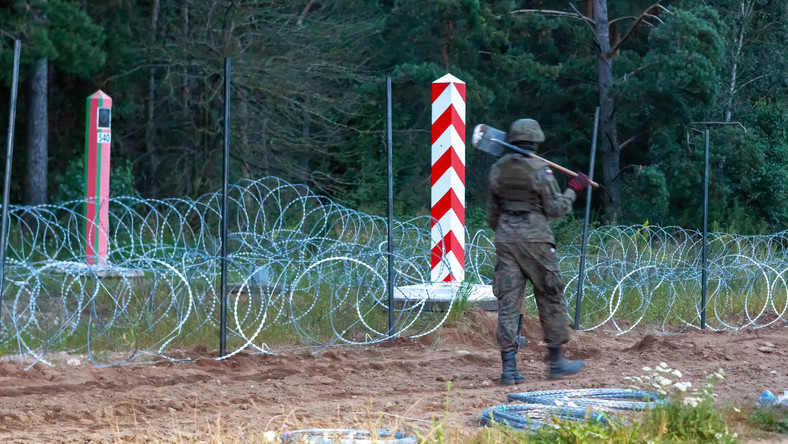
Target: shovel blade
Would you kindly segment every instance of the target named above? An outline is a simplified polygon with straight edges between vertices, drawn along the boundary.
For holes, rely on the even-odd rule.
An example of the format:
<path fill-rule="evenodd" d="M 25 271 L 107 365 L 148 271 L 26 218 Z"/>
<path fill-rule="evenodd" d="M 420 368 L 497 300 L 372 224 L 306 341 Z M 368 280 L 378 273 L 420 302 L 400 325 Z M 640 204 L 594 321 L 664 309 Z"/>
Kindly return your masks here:
<path fill-rule="evenodd" d="M 474 128 L 473 139 L 473 146 L 480 150 L 491 154 L 499 158 L 503 154 L 504 148 L 500 141 L 504 141 L 507 133 L 487 125 L 479 124 Z"/>

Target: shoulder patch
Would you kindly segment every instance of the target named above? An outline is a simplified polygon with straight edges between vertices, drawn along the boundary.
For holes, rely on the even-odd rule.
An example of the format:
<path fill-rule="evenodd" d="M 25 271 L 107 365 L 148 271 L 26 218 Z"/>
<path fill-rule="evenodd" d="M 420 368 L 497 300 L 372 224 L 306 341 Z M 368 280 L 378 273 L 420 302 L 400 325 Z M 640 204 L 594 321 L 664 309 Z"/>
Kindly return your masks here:
<path fill-rule="evenodd" d="M 553 175 L 553 171 L 548 167 L 547 168 L 546 166 L 545 171 L 548 175 Z"/>

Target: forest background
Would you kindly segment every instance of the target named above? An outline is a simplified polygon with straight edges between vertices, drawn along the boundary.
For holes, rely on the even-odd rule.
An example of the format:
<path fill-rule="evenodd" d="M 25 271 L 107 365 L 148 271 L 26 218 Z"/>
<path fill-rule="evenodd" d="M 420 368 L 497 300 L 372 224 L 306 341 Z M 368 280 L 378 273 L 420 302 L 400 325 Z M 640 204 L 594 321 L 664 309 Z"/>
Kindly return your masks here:
<path fill-rule="evenodd" d="M 448 72 L 467 83 L 467 126 L 485 123 L 505 131 L 515 118 L 537 118 L 547 135 L 539 154 L 575 170 L 588 171 L 595 108 L 602 109 L 595 179 L 606 189 L 593 195 L 593 218 L 598 223 L 645 223 L 696 228 L 702 224 L 704 131 L 710 130 L 709 218 L 715 229 L 748 233 L 779 231 L 788 228 L 788 61 L 784 51 L 788 36 L 788 3 L 783 0 L 650 1 L 311 0 L 245 1 L 183 0 L 0 0 L 0 118 L 8 122 L 13 39 L 22 40 L 22 67 L 13 174 L 12 203 L 35 205 L 83 198 L 85 100 L 99 88 L 113 97 L 112 194 L 154 198 L 195 196 L 221 188 L 224 57 L 232 58 L 231 182 L 273 176 L 307 186 L 351 208 L 383 216 L 386 206 L 386 76 L 392 76 L 395 215 L 399 218 L 429 214 L 431 83 Z M 495 159 L 468 146 L 466 161 L 466 217 L 469 228 L 485 228 L 486 171 Z"/>

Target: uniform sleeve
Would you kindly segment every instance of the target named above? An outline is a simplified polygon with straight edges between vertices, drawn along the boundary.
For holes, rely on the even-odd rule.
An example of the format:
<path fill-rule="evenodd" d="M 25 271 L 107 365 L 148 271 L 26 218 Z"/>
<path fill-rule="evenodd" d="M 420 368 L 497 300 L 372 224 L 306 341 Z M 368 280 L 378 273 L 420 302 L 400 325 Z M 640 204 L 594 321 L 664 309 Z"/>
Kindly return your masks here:
<path fill-rule="evenodd" d="M 501 212 L 502 197 L 501 197 L 499 181 L 500 175 L 500 166 L 496 163 L 491 168 L 489 173 L 488 182 L 487 215 L 488 223 L 493 230 L 497 230 Z"/>
<path fill-rule="evenodd" d="M 538 169 L 535 178 L 535 188 L 540 196 L 545 215 L 549 217 L 556 218 L 565 216 L 571 212 L 573 204 L 576 198 L 574 190 L 567 188 L 562 194 L 552 171 L 546 166 Z"/>

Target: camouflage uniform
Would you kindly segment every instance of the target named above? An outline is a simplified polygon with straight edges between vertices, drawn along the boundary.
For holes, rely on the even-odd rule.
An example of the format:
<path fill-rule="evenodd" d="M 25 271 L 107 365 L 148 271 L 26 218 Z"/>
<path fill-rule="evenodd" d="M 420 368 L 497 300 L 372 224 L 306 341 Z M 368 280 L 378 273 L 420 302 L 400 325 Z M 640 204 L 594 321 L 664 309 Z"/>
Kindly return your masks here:
<path fill-rule="evenodd" d="M 562 193 L 548 165 L 540 160 L 513 153 L 504 156 L 492 166 L 489 176 L 488 222 L 495 231 L 495 244 L 497 256 L 493 287 L 493 291 L 499 302 L 497 339 L 502 352 L 515 351 L 519 316 L 522 308 L 526 283 L 529 279 L 533 285 L 545 342 L 548 347 L 558 347 L 568 341 L 568 323 L 565 298 L 563 292 L 565 285 L 560 275 L 555 248 L 555 240 L 548 223 L 548 217 L 563 217 L 570 212 L 577 195 L 571 188 Z"/>

